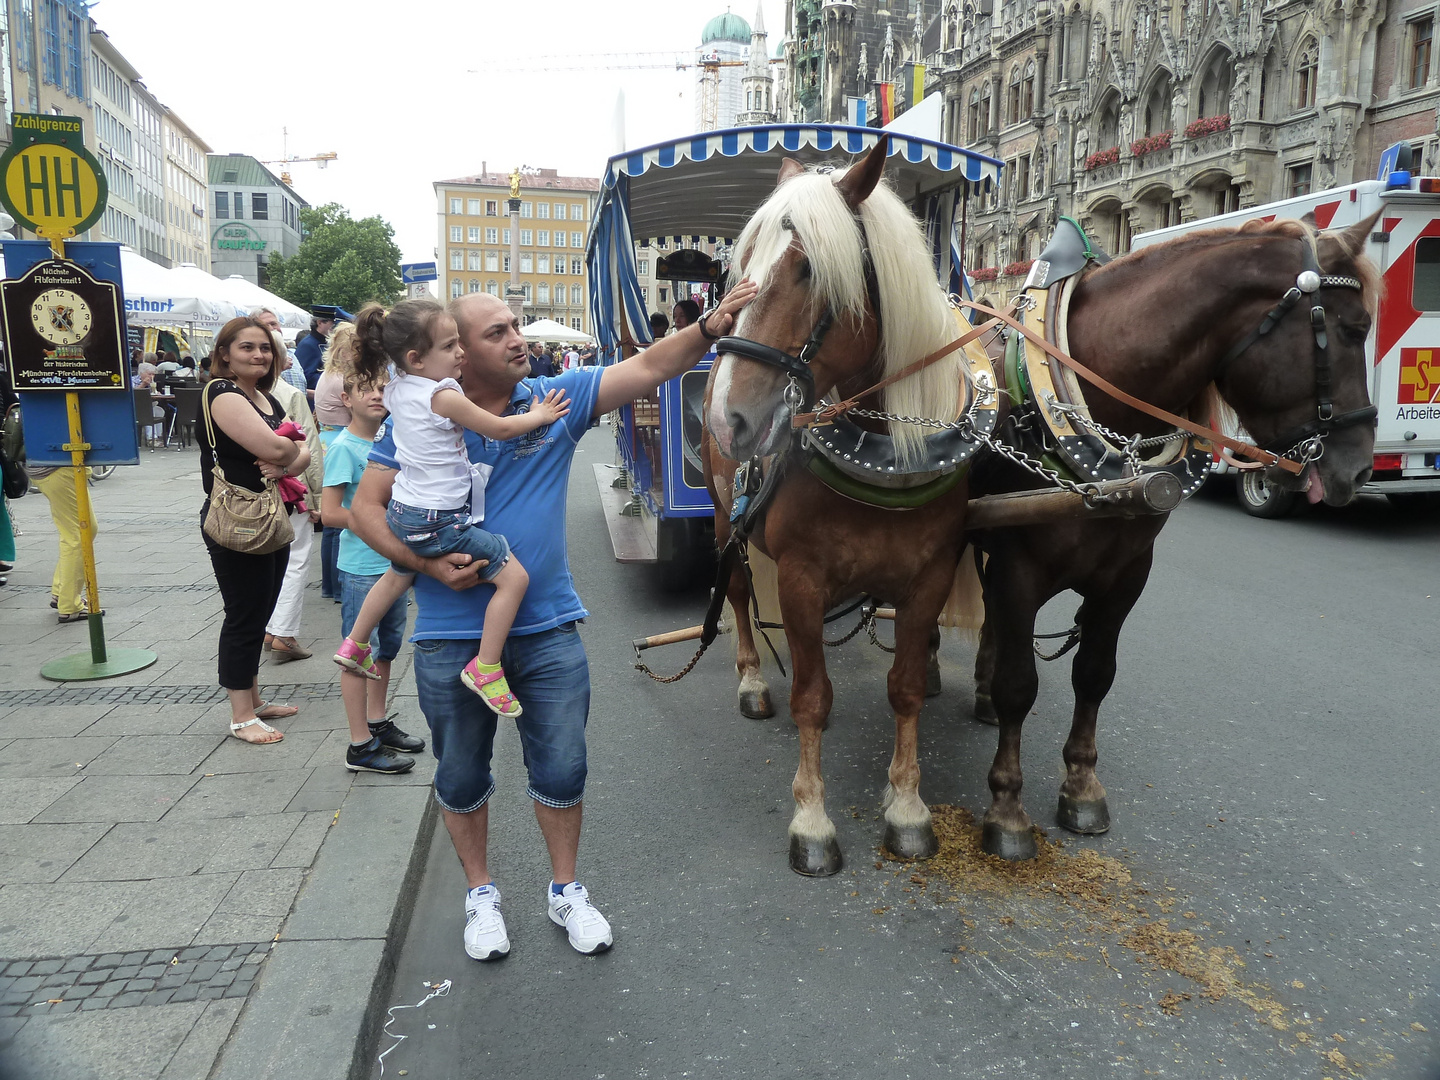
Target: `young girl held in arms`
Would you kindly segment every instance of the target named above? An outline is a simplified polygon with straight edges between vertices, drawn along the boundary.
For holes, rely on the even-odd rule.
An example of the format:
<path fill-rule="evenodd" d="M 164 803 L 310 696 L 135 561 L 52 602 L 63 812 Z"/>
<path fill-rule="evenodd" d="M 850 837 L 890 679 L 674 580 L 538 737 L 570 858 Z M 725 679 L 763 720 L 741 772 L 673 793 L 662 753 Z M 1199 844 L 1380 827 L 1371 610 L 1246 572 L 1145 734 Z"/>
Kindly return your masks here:
<path fill-rule="evenodd" d="M 392 532 L 416 554 L 429 559 L 460 551 L 487 563 L 480 576 L 496 590 L 487 607 L 479 653 L 461 671 L 460 678 L 499 716 L 518 717 L 523 709 L 509 689 L 500 663 L 502 650 L 529 580 L 504 538 L 485 531 L 471 520 L 472 476 L 462 429 L 469 429 L 491 440 L 510 440 L 554 422 L 567 414 L 570 407 L 561 390 L 533 400 L 528 413 L 498 418 L 468 400 L 457 381 L 463 357 L 456 324 L 437 302 L 407 299 L 387 313 L 378 305 L 369 305 L 356 316 L 355 371 L 362 381 L 379 381 L 390 364 L 395 370 L 384 390 L 384 406 L 389 410 L 400 469 L 386 517 Z M 377 623 L 414 580 L 414 571 L 393 564 L 370 591 L 353 626 L 334 658 L 341 666 L 375 678 L 368 642 Z"/>

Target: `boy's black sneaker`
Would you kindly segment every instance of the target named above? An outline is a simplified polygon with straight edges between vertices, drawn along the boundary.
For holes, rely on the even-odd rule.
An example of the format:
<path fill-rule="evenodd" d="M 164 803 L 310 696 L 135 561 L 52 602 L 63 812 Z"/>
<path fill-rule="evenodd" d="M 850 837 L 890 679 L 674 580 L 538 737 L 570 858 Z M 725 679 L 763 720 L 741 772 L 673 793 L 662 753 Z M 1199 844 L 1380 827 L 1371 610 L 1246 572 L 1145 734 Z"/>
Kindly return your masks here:
<path fill-rule="evenodd" d="M 390 748 L 382 744 L 379 738 L 372 738 L 369 742 L 361 746 L 348 746 L 346 753 L 346 768 L 354 772 L 367 771 L 388 774 L 398 774 L 407 772 L 414 767 L 415 762 L 413 758 L 401 756 Z"/>
<path fill-rule="evenodd" d="M 381 721 L 368 723 L 371 735 L 379 738 L 383 746 L 408 754 L 418 754 L 427 747 L 424 739 L 411 735 L 398 728 L 390 718 Z"/>

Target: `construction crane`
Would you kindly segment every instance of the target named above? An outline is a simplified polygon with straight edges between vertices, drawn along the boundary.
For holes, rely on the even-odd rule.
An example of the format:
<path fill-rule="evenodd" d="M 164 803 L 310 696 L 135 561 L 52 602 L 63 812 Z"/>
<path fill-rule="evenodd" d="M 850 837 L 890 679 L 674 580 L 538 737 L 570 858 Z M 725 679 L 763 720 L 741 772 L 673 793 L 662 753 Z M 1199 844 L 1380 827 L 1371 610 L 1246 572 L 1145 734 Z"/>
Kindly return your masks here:
<path fill-rule="evenodd" d="M 283 142 L 282 159 L 261 159 L 261 164 L 279 164 L 283 166 L 295 163 L 314 162 L 322 169 L 326 168 L 329 162 L 337 160 L 338 154 L 333 151 L 324 152 L 309 156 L 292 156 L 288 154 L 288 128 L 282 128 Z M 288 186 L 293 186 L 292 176 L 287 168 L 280 172 L 280 179 Z"/>
<path fill-rule="evenodd" d="M 703 72 L 702 81 L 701 118 L 704 129 L 712 129 L 717 125 L 719 106 L 720 68 L 746 67 L 748 60 L 724 60 L 713 50 L 697 57 L 689 53 L 673 52 L 602 53 L 594 54 L 538 56 L 523 64 L 482 69 L 470 69 L 470 74 L 489 75 L 507 75 L 550 71 L 601 70 L 670 70 L 681 71 L 698 68 Z"/>

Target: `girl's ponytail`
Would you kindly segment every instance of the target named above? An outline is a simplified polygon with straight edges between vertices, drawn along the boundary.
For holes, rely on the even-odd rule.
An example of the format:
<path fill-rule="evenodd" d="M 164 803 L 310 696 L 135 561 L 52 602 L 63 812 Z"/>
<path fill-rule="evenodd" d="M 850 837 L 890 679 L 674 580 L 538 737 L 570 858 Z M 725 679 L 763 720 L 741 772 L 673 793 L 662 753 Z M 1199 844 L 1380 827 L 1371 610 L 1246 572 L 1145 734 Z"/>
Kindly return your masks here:
<path fill-rule="evenodd" d="M 385 346 L 384 335 L 387 318 L 384 308 L 377 302 L 364 307 L 356 316 L 353 348 L 354 354 L 354 369 L 361 382 L 374 384 L 387 369 L 390 359 Z"/>

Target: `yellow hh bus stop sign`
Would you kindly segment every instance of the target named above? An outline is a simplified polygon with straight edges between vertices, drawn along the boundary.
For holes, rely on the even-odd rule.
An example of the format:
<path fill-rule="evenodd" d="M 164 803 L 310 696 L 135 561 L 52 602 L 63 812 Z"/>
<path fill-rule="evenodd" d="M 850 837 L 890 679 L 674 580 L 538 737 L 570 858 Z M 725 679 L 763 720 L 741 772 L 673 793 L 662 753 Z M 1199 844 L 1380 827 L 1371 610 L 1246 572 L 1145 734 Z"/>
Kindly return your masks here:
<path fill-rule="evenodd" d="M 77 117 L 23 113 L 13 114 L 13 143 L 0 158 L 0 200 L 18 223 L 45 239 L 62 240 L 79 234 L 101 219 L 108 195 L 106 178 L 96 158 L 84 147 L 82 121 Z"/>

